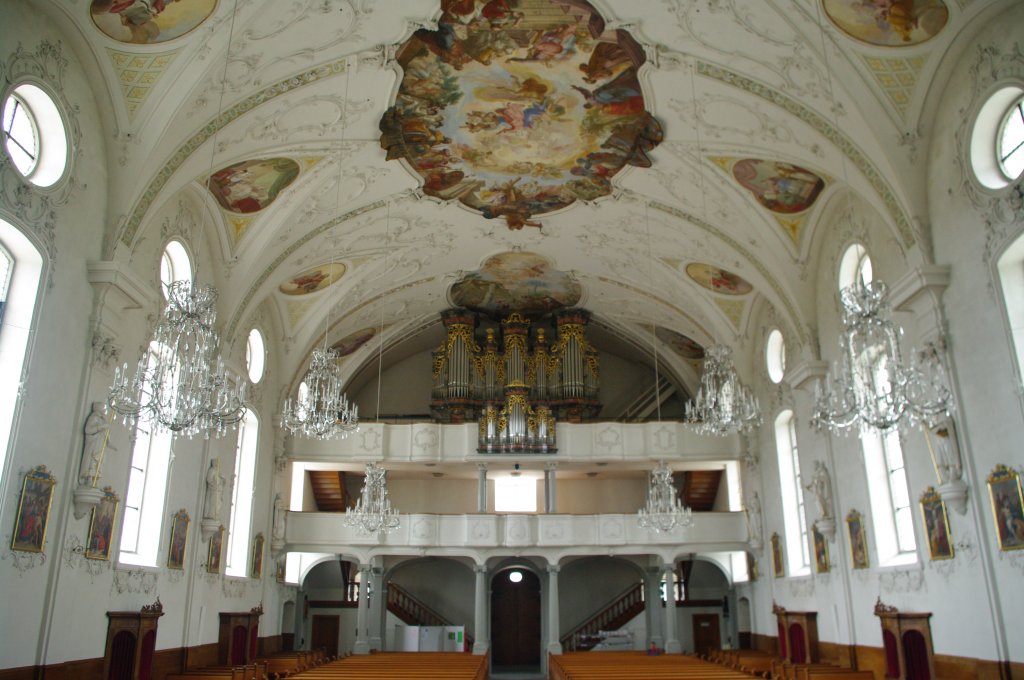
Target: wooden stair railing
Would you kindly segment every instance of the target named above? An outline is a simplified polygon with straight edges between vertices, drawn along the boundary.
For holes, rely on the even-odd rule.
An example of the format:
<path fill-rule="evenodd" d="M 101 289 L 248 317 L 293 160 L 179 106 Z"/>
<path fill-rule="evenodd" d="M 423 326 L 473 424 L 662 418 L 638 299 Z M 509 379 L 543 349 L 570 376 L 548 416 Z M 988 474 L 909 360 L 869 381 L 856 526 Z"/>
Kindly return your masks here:
<path fill-rule="evenodd" d="M 439 626 L 456 625 L 420 601 L 399 586 L 390 582 L 387 587 L 387 606 L 388 610 L 407 625 L 426 626 Z M 467 651 L 472 651 L 473 639 L 470 635 L 465 635 L 465 647 Z"/>
<path fill-rule="evenodd" d="M 587 639 L 601 631 L 617 630 L 627 623 L 633 618 L 644 610 L 643 586 L 641 582 L 631 586 L 610 601 L 595 614 L 573 628 L 569 632 L 562 636 L 560 641 L 564 650 L 569 651 L 588 651 L 598 644 L 596 640 Z"/>

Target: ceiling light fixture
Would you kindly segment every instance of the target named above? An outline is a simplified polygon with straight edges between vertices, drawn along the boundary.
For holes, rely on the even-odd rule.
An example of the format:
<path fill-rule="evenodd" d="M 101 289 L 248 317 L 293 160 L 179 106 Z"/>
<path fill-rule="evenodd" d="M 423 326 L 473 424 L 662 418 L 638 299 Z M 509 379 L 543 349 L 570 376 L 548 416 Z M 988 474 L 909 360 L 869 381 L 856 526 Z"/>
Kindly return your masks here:
<path fill-rule="evenodd" d="M 695 398 L 686 404 L 685 422 L 690 423 L 699 434 L 724 436 L 736 432 L 746 432 L 760 425 L 762 421 L 758 400 L 740 380 L 732 363 L 730 347 L 722 345 L 716 345 L 706 349 L 701 385 Z"/>
<path fill-rule="evenodd" d="M 646 504 L 638 512 L 638 526 L 659 533 L 668 533 L 677 527 L 687 528 L 693 525 L 692 512 L 680 499 L 672 479 L 672 472 L 664 461 L 660 461 L 657 467 L 650 473 Z"/>

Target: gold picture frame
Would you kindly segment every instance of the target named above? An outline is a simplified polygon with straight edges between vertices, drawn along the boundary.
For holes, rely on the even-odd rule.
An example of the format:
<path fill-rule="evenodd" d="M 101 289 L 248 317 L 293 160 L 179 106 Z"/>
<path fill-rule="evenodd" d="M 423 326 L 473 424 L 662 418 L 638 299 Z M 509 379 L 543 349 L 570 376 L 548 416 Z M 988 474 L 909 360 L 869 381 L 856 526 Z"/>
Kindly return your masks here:
<path fill-rule="evenodd" d="M 853 569 L 864 569 L 869 568 L 870 564 L 866 534 L 864 526 L 864 517 L 857 509 L 853 509 L 846 515 L 846 520 L 850 543 L 851 560 Z"/>
<path fill-rule="evenodd" d="M 262 575 L 262 571 L 265 543 L 264 534 L 261 532 L 255 535 L 253 542 L 252 558 L 250 574 L 252 578 L 260 579 Z"/>
<path fill-rule="evenodd" d="M 948 516 L 944 502 L 941 497 L 933 487 L 928 487 L 920 498 L 920 504 L 923 522 L 928 543 L 931 560 L 939 560 L 952 559 L 954 555 Z"/>
<path fill-rule="evenodd" d="M 167 562 L 167 568 L 172 569 L 183 570 L 187 546 L 188 530 L 190 522 L 190 517 L 187 511 L 183 508 L 172 516 L 171 528 Z"/>
<path fill-rule="evenodd" d="M 999 463 L 988 477 L 987 481 L 1000 550 L 1009 551 L 1024 549 L 1024 495 L 1021 488 L 1020 476 L 1017 471 Z"/>
<path fill-rule="evenodd" d="M 103 488 L 104 495 L 97 506 L 92 509 L 84 554 L 85 558 L 96 560 L 109 560 L 110 551 L 114 527 L 116 523 L 117 508 L 119 503 L 119 498 L 113 491 L 112 487 Z"/>
<path fill-rule="evenodd" d="M 785 571 L 783 557 L 783 551 L 781 543 L 781 539 L 778 533 L 774 532 L 770 539 L 772 554 L 773 574 L 775 578 L 781 578 L 785 576 Z"/>
<path fill-rule="evenodd" d="M 216 574 L 220 572 L 221 563 L 223 548 L 223 538 L 225 529 L 222 524 L 210 538 L 206 566 L 206 572 Z"/>
<path fill-rule="evenodd" d="M 46 533 L 56 480 L 43 464 L 25 474 L 11 542 L 11 550 L 39 553 L 44 552 Z"/>
<path fill-rule="evenodd" d="M 830 572 L 831 564 L 828 549 L 828 543 L 824 535 L 814 526 L 812 529 L 812 540 L 814 551 L 816 573 L 822 574 Z"/>

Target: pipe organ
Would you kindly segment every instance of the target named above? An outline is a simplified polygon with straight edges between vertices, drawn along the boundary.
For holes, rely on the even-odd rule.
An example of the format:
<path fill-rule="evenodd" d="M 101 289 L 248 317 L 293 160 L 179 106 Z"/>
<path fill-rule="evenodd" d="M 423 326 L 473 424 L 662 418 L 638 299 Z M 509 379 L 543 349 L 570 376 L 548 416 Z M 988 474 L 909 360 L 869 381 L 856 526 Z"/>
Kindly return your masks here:
<path fill-rule="evenodd" d="M 461 423 L 479 420 L 479 453 L 552 453 L 556 452 L 555 421 L 581 422 L 600 413 L 598 352 L 587 342 L 585 330 L 591 315 L 584 309 L 569 309 L 555 313 L 550 321 L 555 331 L 555 343 L 549 347 L 545 325 L 514 312 L 497 324 L 480 324 L 481 316 L 463 309 L 449 309 L 441 314 L 446 333 L 445 341 L 433 352 L 433 384 L 431 406 L 434 415 L 440 422 Z M 476 340 L 482 333 L 481 346 Z M 536 327 L 531 338 L 531 325 Z"/>

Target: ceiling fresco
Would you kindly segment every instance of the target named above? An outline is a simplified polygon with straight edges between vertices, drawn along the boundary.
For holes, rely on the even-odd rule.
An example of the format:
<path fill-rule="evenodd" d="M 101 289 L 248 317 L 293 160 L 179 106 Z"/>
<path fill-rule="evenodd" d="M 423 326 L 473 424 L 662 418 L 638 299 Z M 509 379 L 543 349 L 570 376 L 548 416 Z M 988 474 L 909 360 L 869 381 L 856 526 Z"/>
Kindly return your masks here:
<path fill-rule="evenodd" d="M 91 17 L 95 25 L 110 38 L 125 43 L 162 43 L 182 36 L 195 28 L 211 15 L 217 4 L 217 0 L 93 0 L 90 6 Z"/>
<path fill-rule="evenodd" d="M 909 46 L 925 42 L 939 33 L 948 21 L 948 10 L 942 0 L 823 0 L 825 11 L 829 18 L 846 34 L 860 41 L 879 46 Z"/>
<path fill-rule="evenodd" d="M 513 311 L 528 315 L 540 315 L 576 305 L 582 297 L 582 287 L 570 274 L 553 268 L 547 259 L 535 253 L 514 251 L 493 255 L 485 261 L 479 270 L 466 273 L 449 291 L 449 300 L 454 306 L 464 307 L 499 318 Z"/>
<path fill-rule="evenodd" d="M 701 345 L 687 336 L 672 330 L 659 326 L 654 329 L 656 337 L 670 346 L 681 358 L 689 360 L 699 360 L 704 358 L 705 350 Z"/>
<path fill-rule="evenodd" d="M 376 335 L 377 331 L 375 328 L 367 327 L 354 332 L 340 340 L 331 347 L 339 358 L 352 354 L 362 347 Z"/>
<path fill-rule="evenodd" d="M 647 112 L 636 71 L 646 60 L 642 49 L 625 30 L 605 30 L 604 21 L 586 1 L 575 0 L 444 0 L 437 31 L 419 29 L 399 50 L 396 58 L 404 73 L 395 102 L 380 121 L 381 141 L 389 159 L 403 158 L 422 179 L 424 193 L 445 200 L 457 200 L 489 219 L 502 217 L 510 229 L 542 226 L 534 217 L 564 208 L 579 200 L 592 200 L 611 194 L 611 179 L 626 165 L 650 167 L 648 152 L 662 140 L 662 126 Z"/>
<path fill-rule="evenodd" d="M 269 158 L 271 159 L 249 160 L 236 163 L 213 173 L 208 182 L 208 188 L 222 208 L 231 212 L 245 214 L 255 213 L 269 206 L 277 197 L 281 191 L 289 186 L 299 176 L 299 164 L 290 158 Z"/>
<path fill-rule="evenodd" d="M 750 283 L 733 273 L 705 263 L 692 263 L 687 266 L 685 271 L 689 277 L 700 285 L 714 292 L 726 295 L 738 296 L 750 293 L 753 289 Z"/>
<path fill-rule="evenodd" d="M 347 272 L 344 264 L 335 262 L 311 268 L 296 275 L 280 285 L 279 290 L 286 295 L 297 296 L 310 294 L 324 289 L 339 280 Z"/>

